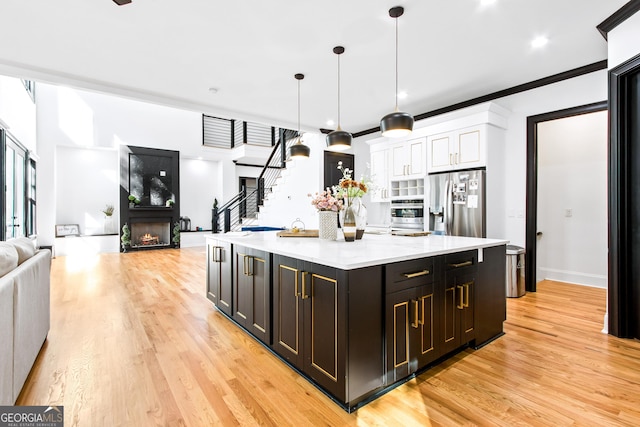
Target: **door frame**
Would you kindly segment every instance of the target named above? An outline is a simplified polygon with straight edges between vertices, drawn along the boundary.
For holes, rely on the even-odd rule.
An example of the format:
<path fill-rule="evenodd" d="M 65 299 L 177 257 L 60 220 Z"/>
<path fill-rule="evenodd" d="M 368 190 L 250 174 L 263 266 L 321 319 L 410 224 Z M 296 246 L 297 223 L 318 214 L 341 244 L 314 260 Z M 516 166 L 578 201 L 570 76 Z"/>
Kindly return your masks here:
<path fill-rule="evenodd" d="M 639 141 L 633 141 L 633 136 L 637 138 L 640 131 L 640 120 L 636 117 L 639 106 L 636 98 L 636 104 L 631 105 L 629 97 L 629 85 L 631 78 L 640 75 L 640 54 L 609 70 L 610 133 L 609 138 L 609 250 L 608 295 L 608 332 L 613 335 L 626 338 L 638 337 L 640 333 L 636 325 L 638 315 L 636 311 L 638 284 L 633 281 L 638 279 L 634 272 L 634 255 L 639 249 L 630 236 L 632 228 L 639 220 L 633 211 L 638 202 L 632 203 L 640 197 L 637 187 L 633 182 L 632 170 L 640 166 L 633 156 L 637 156 Z"/>
<path fill-rule="evenodd" d="M 536 283 L 536 275 L 537 227 L 537 203 L 538 197 L 537 190 L 538 168 L 538 139 L 537 124 L 543 122 L 607 110 L 608 105 L 606 100 L 594 103 L 555 111 L 527 117 L 526 167 L 526 189 L 525 230 L 525 285 L 526 291 L 535 292 L 537 288 Z"/>

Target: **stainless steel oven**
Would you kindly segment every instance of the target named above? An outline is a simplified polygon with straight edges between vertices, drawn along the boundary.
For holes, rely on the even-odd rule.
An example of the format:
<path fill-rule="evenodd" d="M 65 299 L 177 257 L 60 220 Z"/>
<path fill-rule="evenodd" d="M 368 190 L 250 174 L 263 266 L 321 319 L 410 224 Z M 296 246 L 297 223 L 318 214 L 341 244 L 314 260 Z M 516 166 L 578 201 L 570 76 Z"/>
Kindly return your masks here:
<path fill-rule="evenodd" d="M 424 201 L 421 199 L 407 199 L 403 200 L 391 200 L 391 227 L 397 229 L 401 229 L 424 230 Z"/>

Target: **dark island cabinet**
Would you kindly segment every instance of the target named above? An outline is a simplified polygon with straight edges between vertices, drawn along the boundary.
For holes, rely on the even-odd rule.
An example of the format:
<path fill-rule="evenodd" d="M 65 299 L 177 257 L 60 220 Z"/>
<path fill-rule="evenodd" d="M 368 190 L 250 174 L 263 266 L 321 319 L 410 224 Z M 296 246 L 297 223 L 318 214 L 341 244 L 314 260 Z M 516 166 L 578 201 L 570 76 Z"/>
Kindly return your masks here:
<path fill-rule="evenodd" d="M 233 249 L 233 305 L 232 316 L 235 321 L 246 329 L 253 335 L 268 345 L 271 345 L 271 288 L 270 263 L 271 253 L 235 245 Z"/>
<path fill-rule="evenodd" d="M 230 316 L 232 315 L 232 252 L 230 243 L 219 241 L 209 240 L 207 244 L 207 298 L 220 310 Z"/>
<path fill-rule="evenodd" d="M 386 269 L 386 378 L 385 383 L 389 385 L 408 376 L 436 360 L 440 355 L 437 345 L 440 326 L 440 317 L 436 311 L 439 307 L 436 292 L 440 279 L 440 256 L 416 260 L 406 261 L 388 265 Z"/>
<path fill-rule="evenodd" d="M 383 326 L 382 315 L 382 268 L 378 266 L 347 271 L 273 254 L 273 340 L 272 349 L 340 401 L 351 406 L 361 400 L 369 393 L 382 387 L 382 334 Z"/>
<path fill-rule="evenodd" d="M 483 249 L 483 262 L 479 263 L 475 296 L 476 305 L 475 310 L 475 347 L 477 348 L 489 342 L 503 334 L 503 323 L 506 319 L 506 286 L 505 282 L 506 260 L 506 246 L 502 245 Z"/>
<path fill-rule="evenodd" d="M 442 333 L 440 341 L 441 351 L 443 355 L 455 350 L 475 339 L 475 293 L 478 271 L 478 250 L 473 250 L 450 254 L 444 256 L 444 289 L 441 307 L 441 329 Z"/>

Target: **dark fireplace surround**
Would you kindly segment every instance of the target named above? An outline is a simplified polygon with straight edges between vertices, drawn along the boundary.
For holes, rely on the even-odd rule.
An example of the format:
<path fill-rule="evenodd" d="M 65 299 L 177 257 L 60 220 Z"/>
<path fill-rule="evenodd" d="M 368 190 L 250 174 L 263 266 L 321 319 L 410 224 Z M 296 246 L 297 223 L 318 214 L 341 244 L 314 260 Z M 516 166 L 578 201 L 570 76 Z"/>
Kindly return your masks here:
<path fill-rule="evenodd" d="M 119 235 L 122 236 L 122 228 L 124 224 L 128 225 L 131 236 L 131 245 L 126 250 L 142 250 L 167 248 L 179 246 L 173 242 L 173 229 L 180 217 L 179 170 L 179 152 L 175 151 L 132 146 L 122 146 L 120 153 L 120 221 Z M 141 202 L 133 207 L 129 205 L 129 194 L 134 196 Z M 173 204 L 167 206 L 167 200 L 172 200 Z"/>

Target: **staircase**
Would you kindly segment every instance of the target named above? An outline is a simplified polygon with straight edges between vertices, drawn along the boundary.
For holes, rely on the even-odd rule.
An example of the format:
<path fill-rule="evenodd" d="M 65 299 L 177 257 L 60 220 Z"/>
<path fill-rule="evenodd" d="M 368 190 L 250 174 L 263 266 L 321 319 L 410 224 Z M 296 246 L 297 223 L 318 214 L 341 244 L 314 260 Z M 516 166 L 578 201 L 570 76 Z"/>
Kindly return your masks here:
<path fill-rule="evenodd" d="M 288 149 L 296 140 L 298 132 L 287 129 L 279 129 L 279 138 L 261 172 L 257 179 L 257 189 L 250 192 L 242 191 L 220 207 L 213 209 L 212 228 L 214 233 L 219 232 L 240 231 L 244 227 L 257 225 L 260 208 L 271 198 L 278 183 L 282 181 L 282 176 L 286 169 L 286 161 Z"/>

